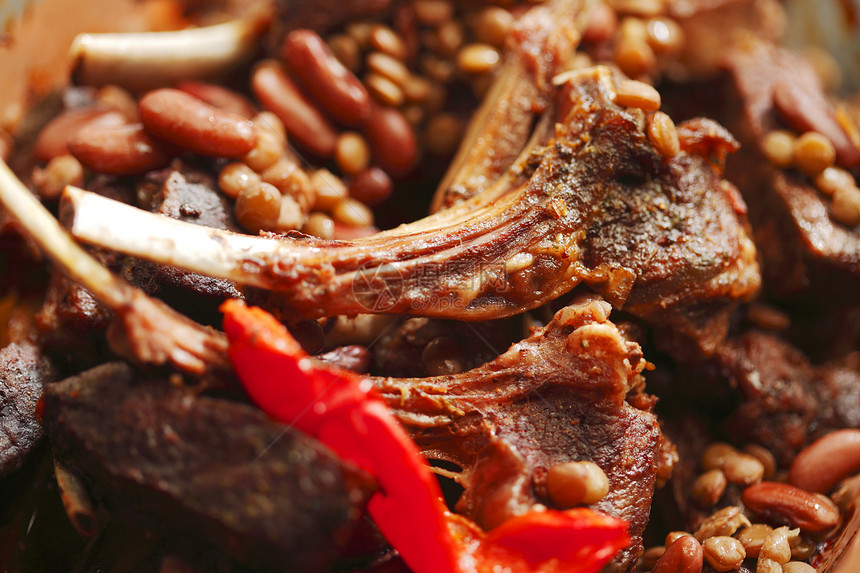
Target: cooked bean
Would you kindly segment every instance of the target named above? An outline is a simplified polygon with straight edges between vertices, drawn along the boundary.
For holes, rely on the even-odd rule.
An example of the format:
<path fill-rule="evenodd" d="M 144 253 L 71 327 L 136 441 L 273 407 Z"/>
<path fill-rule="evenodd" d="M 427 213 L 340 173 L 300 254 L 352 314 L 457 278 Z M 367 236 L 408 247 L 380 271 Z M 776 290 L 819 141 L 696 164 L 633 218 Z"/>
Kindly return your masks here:
<path fill-rule="evenodd" d="M 484 74 L 493 70 L 499 63 L 501 59 L 501 55 L 494 47 L 487 44 L 474 43 L 463 47 L 457 54 L 456 60 L 458 68 L 465 73 L 474 74 Z"/>
<path fill-rule="evenodd" d="M 784 168 L 791 166 L 794 160 L 794 149 L 795 137 L 793 133 L 783 130 L 776 130 L 768 133 L 762 141 L 762 150 L 766 157 L 776 166 Z"/>
<path fill-rule="evenodd" d="M 166 166 L 169 161 L 169 156 L 163 149 L 161 144 L 153 140 L 146 132 L 141 124 L 108 127 L 90 126 L 81 130 L 69 142 L 69 150 L 84 166 L 93 171 L 115 175 L 127 175 L 143 173 L 155 169 Z"/>
<path fill-rule="evenodd" d="M 791 544 L 791 559 L 803 561 L 808 559 L 813 556 L 816 550 L 816 543 L 798 536 L 793 544 Z"/>
<path fill-rule="evenodd" d="M 293 160 L 287 158 L 283 158 L 262 172 L 260 176 L 263 181 L 276 187 L 283 195 L 287 195 L 296 200 L 304 212 L 309 211 L 316 201 L 316 192 L 307 173 Z"/>
<path fill-rule="evenodd" d="M 261 111 L 255 115 L 252 119 L 253 124 L 258 131 L 266 130 L 271 132 L 276 135 L 282 144 L 282 145 L 286 145 L 287 137 L 285 126 L 278 116 L 269 111 Z"/>
<path fill-rule="evenodd" d="M 316 200 L 313 208 L 316 210 L 329 211 L 344 198 L 347 196 L 347 188 L 341 179 L 326 169 L 319 169 L 310 176 L 310 183 L 315 192 Z"/>
<path fill-rule="evenodd" d="M 354 175 L 366 169 L 369 164 L 371 154 L 369 145 L 363 136 L 355 132 L 344 132 L 338 138 L 335 149 L 334 156 L 336 162 L 341 171 L 350 175 Z"/>
<path fill-rule="evenodd" d="M 728 457 L 737 453 L 737 450 L 729 444 L 721 442 L 716 442 L 708 446 L 702 454 L 701 464 L 705 470 L 718 469 L 722 469 Z"/>
<path fill-rule="evenodd" d="M 61 155 L 51 159 L 44 169 L 36 168 L 33 173 L 32 180 L 37 189 L 39 196 L 46 199 L 56 199 L 61 195 L 66 185 L 81 185 L 83 181 L 83 167 L 77 159 L 70 155 Z"/>
<path fill-rule="evenodd" d="M 370 73 L 365 77 L 364 82 L 368 91 L 376 101 L 385 106 L 396 107 L 402 105 L 405 100 L 404 94 L 397 84 L 385 77 L 374 73 Z"/>
<path fill-rule="evenodd" d="M 425 54 L 421 59 L 420 64 L 422 69 L 426 75 L 433 80 L 443 85 L 449 83 L 452 79 L 456 70 L 454 63 L 448 60 L 440 58 L 431 54 Z"/>
<path fill-rule="evenodd" d="M 414 0 L 412 3 L 412 8 L 414 12 L 416 20 L 422 24 L 430 26 L 436 26 L 442 24 L 451 20 L 454 14 L 454 6 L 449 0 Z"/>
<path fill-rule="evenodd" d="M 369 119 L 364 126 L 365 132 L 370 142 L 376 158 L 383 167 L 391 173 L 398 174 L 404 173 L 410 169 L 416 160 L 418 151 L 414 132 L 402 113 L 395 109 L 376 105 Z"/>
<path fill-rule="evenodd" d="M 765 541 L 772 532 L 772 528 L 764 524 L 756 523 L 744 528 L 735 534 L 735 538 L 741 542 L 745 549 L 747 557 L 757 558 Z"/>
<path fill-rule="evenodd" d="M 680 51 L 683 45 L 683 32 L 679 25 L 672 19 L 659 17 L 650 19 L 647 23 L 647 41 L 651 48 L 658 54 L 674 54 Z"/>
<path fill-rule="evenodd" d="M 348 36 L 354 39 L 361 48 L 369 47 L 371 35 L 374 25 L 373 23 L 366 21 L 348 23 L 345 29 Z"/>
<path fill-rule="evenodd" d="M 776 472 L 777 464 L 775 457 L 768 449 L 756 444 L 747 444 L 743 450 L 745 454 L 755 457 L 762 463 L 764 470 L 763 479 L 769 479 L 773 477 Z M 783 313 L 771 307 L 763 307 L 763 310 L 769 311 L 774 310 L 767 317 L 762 320 L 754 321 L 757 325 L 762 326 L 770 330 L 780 330 L 788 327 L 788 317 Z M 763 305 L 756 305 L 760 307 Z"/>
<path fill-rule="evenodd" d="M 635 77 L 652 71 L 656 65 L 656 57 L 652 48 L 646 41 L 630 37 L 621 37 L 617 43 L 614 58 L 615 62 L 624 73 L 632 77 Z"/>
<path fill-rule="evenodd" d="M 141 121 L 148 132 L 195 152 L 207 155 L 235 158 L 242 157 L 254 148 L 257 141 L 257 135 L 250 121 L 236 114 L 216 108 L 191 95 L 176 89 L 162 88 L 150 92 L 141 98 L 139 105 Z"/>
<path fill-rule="evenodd" d="M 793 156 L 794 162 L 800 170 L 807 174 L 812 176 L 816 175 L 828 167 L 832 166 L 836 157 L 835 149 L 832 143 L 824 136 L 815 132 L 806 132 L 795 140 L 793 150 Z"/>
<path fill-rule="evenodd" d="M 738 506 L 728 506 L 719 510 L 702 521 L 694 535 L 700 542 L 710 537 L 719 536 L 729 536 L 734 534 L 739 528 L 751 525 L 749 521 Z"/>
<path fill-rule="evenodd" d="M 838 482 L 860 470 L 860 429 L 844 429 L 829 433 L 809 445 L 799 453 L 792 464 L 789 475 L 789 482 L 794 485 L 807 491 L 825 493 L 833 488 Z"/>
<path fill-rule="evenodd" d="M 235 207 L 235 215 L 240 224 L 247 230 L 255 233 L 261 230 L 271 230 L 275 228 L 281 212 L 281 193 L 273 186 L 266 183 L 261 183 L 242 190 L 237 197 Z"/>
<path fill-rule="evenodd" d="M 393 189 L 393 184 L 389 176 L 380 168 L 373 166 L 358 173 L 351 182 L 348 189 L 349 195 L 354 198 L 371 207 L 379 205 L 389 198 Z"/>
<path fill-rule="evenodd" d="M 276 163 L 285 154 L 285 149 L 281 139 L 272 130 L 257 130 L 257 142 L 253 149 L 243 157 L 243 161 L 250 167 L 259 173 Z"/>
<path fill-rule="evenodd" d="M 580 461 L 578 462 L 569 462 L 556 465 L 549 469 L 546 476 L 546 483 L 548 496 L 556 506 L 566 509 L 583 504 L 593 504 L 604 498 L 608 492 L 609 484 L 606 474 L 599 466 L 589 461 Z"/>
<path fill-rule="evenodd" d="M 673 543 L 679 538 L 683 536 L 688 536 L 693 535 L 688 532 L 684 531 L 672 531 L 667 534 L 666 538 L 664 543 L 665 547 L 669 547 Z"/>
<path fill-rule="evenodd" d="M 762 482 L 746 488 L 742 494 L 743 501 L 747 508 L 756 513 L 767 518 L 781 521 L 806 531 L 818 532 L 830 529 L 839 521 L 839 509 L 828 499 L 820 497 L 803 489 L 786 484 L 773 482 Z"/>
<path fill-rule="evenodd" d="M 264 107 L 275 114 L 283 123 L 290 136 L 315 153 L 325 156 L 331 155 L 335 146 L 337 135 L 333 127 L 317 108 L 302 93 L 277 64 L 270 62 L 265 62 L 257 67 L 253 73 L 251 83 L 253 91 Z"/>
<path fill-rule="evenodd" d="M 642 82 L 630 80 L 625 80 L 620 83 L 616 90 L 616 94 L 615 103 L 621 106 L 638 108 L 648 111 L 656 111 L 660 108 L 661 100 L 659 92 L 651 86 Z"/>
<path fill-rule="evenodd" d="M 652 573 L 701 573 L 703 564 L 704 554 L 702 546 L 695 538 L 689 535 L 684 535 L 675 540 L 672 544 L 667 547 L 665 551 L 655 564 Z"/>
<path fill-rule="evenodd" d="M 783 565 L 782 569 L 783 573 L 816 573 L 816 569 L 807 563 L 800 561 L 791 561 Z"/>
<path fill-rule="evenodd" d="M 402 61 L 380 52 L 372 52 L 367 56 L 366 61 L 368 70 L 377 75 L 384 77 L 397 85 L 398 87 L 403 88 L 411 76 L 409 69 Z"/>
<path fill-rule="evenodd" d="M 249 188 L 258 186 L 260 183 L 260 176 L 253 170 L 245 164 L 240 162 L 234 162 L 228 164 L 222 168 L 219 174 L 218 183 L 219 187 L 224 194 L 235 199 L 244 190 Z"/>
<path fill-rule="evenodd" d="M 725 572 L 730 571 L 739 567 L 743 561 L 746 555 L 742 544 L 737 540 L 731 537 L 723 536 L 717 536 L 706 539 L 702 545 L 704 558 L 717 572 Z"/>
<path fill-rule="evenodd" d="M 702 474 L 693 482 L 691 495 L 693 500 L 701 507 L 706 508 L 714 505 L 722 496 L 725 491 L 728 482 L 725 475 L 721 469 L 713 469 Z"/>
<path fill-rule="evenodd" d="M 777 331 L 784 330 L 791 325 L 789 316 L 778 308 L 762 303 L 752 303 L 747 307 L 746 316 L 747 320 L 759 328 L 766 330 Z M 758 450 L 761 446 L 751 445 L 744 448 L 744 451 L 760 460 L 765 466 L 765 472 L 764 479 L 768 479 L 772 478 L 775 472 L 775 460 L 770 452 Z M 753 453 L 747 449 L 755 449 L 757 453 Z M 770 458 L 765 457 L 769 454 Z"/>
<path fill-rule="evenodd" d="M 384 25 L 376 24 L 371 27 L 369 37 L 369 42 L 372 47 L 397 59 L 405 60 L 407 54 L 407 50 L 404 41 L 396 32 Z"/>
<path fill-rule="evenodd" d="M 299 229 L 302 225 L 304 218 L 302 209 L 293 197 L 286 195 L 282 195 L 280 199 L 280 209 L 275 229 L 280 232 L 285 232 L 291 230 Z"/>
<path fill-rule="evenodd" d="M 499 48 L 503 47 L 506 40 L 514 24 L 514 16 L 507 9 L 497 6 L 486 6 L 479 12 L 472 29 L 477 41 Z"/>
<path fill-rule="evenodd" d="M 819 190 L 826 195 L 833 196 L 838 189 L 857 186 L 853 175 L 848 171 L 838 167 L 828 167 L 814 177 L 814 183 Z"/>
<path fill-rule="evenodd" d="M 659 559 L 666 551 L 666 546 L 653 546 L 646 549 L 638 560 L 637 570 L 651 571 Z"/>
<path fill-rule="evenodd" d="M 36 138 L 34 146 L 34 156 L 41 161 L 48 161 L 54 157 L 69 154 L 68 143 L 83 127 L 108 127 L 125 125 L 127 122 L 123 114 L 113 110 L 97 109 L 71 109 L 63 112 L 52 119 L 43 127 Z"/>
<path fill-rule="evenodd" d="M 345 67 L 354 73 L 361 67 L 361 48 L 356 40 L 351 36 L 344 34 L 338 34 L 328 38 L 328 44 L 331 51 Z"/>
<path fill-rule="evenodd" d="M 112 85 L 106 85 L 99 89 L 97 96 L 97 101 L 99 106 L 117 111 L 123 115 L 128 123 L 139 123 L 138 103 L 134 96 L 127 90 L 118 86 Z"/>
<path fill-rule="evenodd" d="M 729 482 L 744 486 L 752 484 L 761 480 L 764 474 L 764 466 L 759 460 L 752 456 L 740 453 L 736 453 L 727 457 L 722 468 Z"/>
<path fill-rule="evenodd" d="M 582 37 L 583 41 L 588 42 L 597 43 L 607 41 L 615 37 L 619 25 L 615 10 L 609 4 L 602 2 L 598 2 L 593 7 L 590 14 Z"/>
<path fill-rule="evenodd" d="M 775 529 L 770 532 L 765 539 L 760 549 L 759 558 L 771 560 L 781 565 L 787 563 L 791 558 L 791 552 L 789 542 L 789 535 L 797 536 L 798 530 L 791 532 L 788 527 L 783 526 Z"/>
<path fill-rule="evenodd" d="M 655 148 L 663 157 L 670 158 L 676 156 L 680 151 L 680 143 L 676 127 L 673 121 L 667 114 L 658 111 L 651 116 L 648 128 L 648 136 Z"/>
<path fill-rule="evenodd" d="M 838 221 L 849 226 L 854 226 L 860 224 L 860 191 L 857 187 L 839 188 L 834 194 L 831 209 L 834 218 Z"/>
<path fill-rule="evenodd" d="M 371 111 L 369 96 L 365 88 L 355 75 L 341 63 L 318 34 L 310 30 L 296 30 L 289 33 L 285 39 L 282 49 L 282 55 L 290 70 L 302 83 L 314 97 L 334 118 L 345 123 L 359 123 L 367 117 Z"/>
<path fill-rule="evenodd" d="M 444 157 L 449 156 L 455 152 L 463 136 L 464 128 L 463 122 L 457 116 L 447 113 L 437 113 L 429 119 L 424 132 L 424 144 L 428 151 L 438 156 Z"/>
<path fill-rule="evenodd" d="M 186 81 L 178 84 L 177 88 L 213 106 L 233 113 L 248 119 L 254 118 L 256 110 L 253 104 L 246 98 L 240 94 L 229 89 L 219 85 L 196 81 Z"/>
<path fill-rule="evenodd" d="M 423 103 L 430 97 L 432 88 L 431 82 L 425 78 L 420 76 L 410 76 L 402 85 L 405 97 L 407 101 L 415 103 Z"/>
<path fill-rule="evenodd" d="M 310 235 L 325 239 L 332 239 L 334 236 L 334 223 L 332 219 L 322 213 L 314 212 L 309 215 L 302 229 L 302 231 Z"/>
<path fill-rule="evenodd" d="M 363 227 L 373 225 L 374 221 L 372 212 L 368 207 L 356 200 L 349 197 L 345 197 L 335 204 L 331 210 L 332 217 L 337 221 L 352 227 Z"/>
<path fill-rule="evenodd" d="M 448 58 L 454 56 L 463 45 L 466 37 L 466 33 L 464 25 L 458 21 L 450 21 L 439 27 L 435 32 L 435 51 L 444 57 Z"/>

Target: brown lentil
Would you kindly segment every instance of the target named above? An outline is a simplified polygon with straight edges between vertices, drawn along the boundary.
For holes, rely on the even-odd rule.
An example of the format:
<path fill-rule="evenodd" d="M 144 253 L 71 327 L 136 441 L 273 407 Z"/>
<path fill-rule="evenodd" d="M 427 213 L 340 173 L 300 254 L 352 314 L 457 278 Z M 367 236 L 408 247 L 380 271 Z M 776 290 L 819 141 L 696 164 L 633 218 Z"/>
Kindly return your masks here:
<path fill-rule="evenodd" d="M 451 20 L 454 14 L 454 5 L 448 0 L 413 0 L 412 7 L 416 20 L 423 25 L 434 26 L 442 24 Z"/>
<path fill-rule="evenodd" d="M 583 32 L 583 41 L 588 42 L 595 43 L 607 41 L 613 38 L 618 30 L 618 21 L 616 13 L 611 6 L 603 2 L 598 2 L 593 7 Z"/>
<path fill-rule="evenodd" d="M 373 52 L 367 55 L 366 61 L 367 67 L 371 73 L 384 77 L 394 83 L 402 89 L 410 78 L 410 72 L 408 67 L 401 61 L 381 52 Z"/>
<path fill-rule="evenodd" d="M 794 162 L 800 170 L 808 175 L 812 176 L 816 175 L 828 167 L 832 166 L 835 160 L 836 154 L 835 149 L 831 141 L 824 136 L 816 132 L 806 132 L 795 140 L 793 148 L 793 156 Z"/>
<path fill-rule="evenodd" d="M 730 571 L 739 567 L 743 561 L 746 555 L 743 545 L 737 540 L 731 537 L 725 536 L 715 536 L 707 539 L 702 543 L 704 558 L 718 572 L 725 572 Z"/>
<path fill-rule="evenodd" d="M 713 469 L 702 474 L 693 482 L 691 495 L 693 500 L 701 507 L 706 508 L 713 506 L 722 496 L 727 486 L 727 480 L 725 475 L 721 469 Z"/>
<path fill-rule="evenodd" d="M 709 445 L 702 454 L 701 461 L 701 465 L 705 470 L 718 469 L 722 469 L 725 462 L 728 457 L 737 453 L 737 449 L 729 444 L 721 442 L 716 442 Z"/>
<path fill-rule="evenodd" d="M 464 46 L 457 54 L 456 60 L 458 68 L 463 72 L 471 74 L 484 74 L 490 72 L 499 64 L 501 57 L 499 53 L 494 47 L 487 44 L 475 43 Z"/>
<path fill-rule="evenodd" d="M 836 190 L 847 187 L 857 187 L 854 176 L 848 171 L 838 167 L 828 167 L 814 177 L 814 183 L 819 190 L 826 195 L 831 196 L 835 194 Z"/>
<path fill-rule="evenodd" d="M 693 536 L 701 542 L 710 537 L 719 536 L 729 536 L 734 534 L 739 528 L 751 525 L 749 521 L 738 506 L 728 506 L 719 510 L 705 519 Z"/>
<path fill-rule="evenodd" d="M 650 19 L 647 23 L 647 42 L 656 54 L 669 55 L 678 53 L 681 49 L 684 41 L 682 29 L 673 19 L 659 17 Z"/>
<path fill-rule="evenodd" d="M 857 187 L 839 188 L 834 194 L 831 209 L 834 218 L 838 221 L 849 226 L 854 226 L 860 224 L 860 191 Z"/>
<path fill-rule="evenodd" d="M 746 486 L 757 482 L 762 479 L 764 472 L 764 465 L 756 458 L 747 454 L 737 453 L 727 457 L 722 469 L 730 483 Z"/>
<path fill-rule="evenodd" d="M 308 234 L 319 238 L 329 240 L 334 238 L 334 223 L 332 219 L 325 214 L 314 212 L 309 215 L 302 229 L 302 231 Z"/>
<path fill-rule="evenodd" d="M 639 108 L 648 111 L 656 111 L 660 108 L 661 100 L 659 92 L 651 86 L 642 82 L 631 80 L 624 80 L 617 87 L 616 92 L 615 103 L 621 106 Z"/>
<path fill-rule="evenodd" d="M 756 558 L 758 557 L 762 546 L 764 542 L 772 532 L 772 528 L 765 524 L 757 523 L 744 528 L 735 534 L 735 538 L 741 542 L 745 549 L 747 557 Z"/>
<path fill-rule="evenodd" d="M 749 444 L 744 447 L 743 452 L 748 455 L 752 456 L 760 461 L 764 469 L 763 479 L 769 479 L 773 477 L 776 472 L 777 464 L 775 457 L 769 450 L 757 444 Z M 778 311 L 778 317 L 770 318 L 766 323 L 772 326 L 777 323 L 778 328 L 770 328 L 772 329 L 779 330 L 787 327 L 788 316 Z"/>
<path fill-rule="evenodd" d="M 401 37 L 389 27 L 379 24 L 375 24 L 371 26 L 369 37 L 369 42 L 372 47 L 377 50 L 400 60 L 405 60 L 407 55 L 406 45 Z"/>
<path fill-rule="evenodd" d="M 509 11 L 501 7 L 495 6 L 486 6 L 480 11 L 475 19 L 472 29 L 475 38 L 480 42 L 499 48 L 503 47 L 507 37 L 514 24 L 514 17 Z"/>
<path fill-rule="evenodd" d="M 680 143 L 677 131 L 673 120 L 665 113 L 658 111 L 651 116 L 649 123 L 648 130 L 649 139 L 656 149 L 663 157 L 668 158 L 675 157 L 680 151 Z"/>
<path fill-rule="evenodd" d="M 281 207 L 281 194 L 273 185 L 262 183 L 251 186 L 241 190 L 236 200 L 235 209 L 235 214 L 238 221 L 246 230 L 255 233 L 261 230 L 270 230 L 274 229 L 279 219 Z"/>
<path fill-rule="evenodd" d="M 592 504 L 601 500 L 608 492 L 609 485 L 607 476 L 601 468 L 592 462 L 588 461 L 561 463 L 550 468 L 546 476 L 546 483 L 548 496 L 556 506 L 566 509 L 583 504 Z"/>
<path fill-rule="evenodd" d="M 428 120 L 423 136 L 426 149 L 430 152 L 438 156 L 445 157 L 451 155 L 458 147 L 463 135 L 464 129 L 462 121 L 455 115 L 448 113 L 437 113 Z"/>
<path fill-rule="evenodd" d="M 56 199 L 61 195 L 66 185 L 73 185 L 80 186 L 83 182 L 83 167 L 79 161 L 71 155 L 59 155 L 50 160 L 44 169 L 35 168 L 32 179 L 37 189 L 39 196 L 45 199 Z"/>
<path fill-rule="evenodd" d="M 800 561 L 791 561 L 783 565 L 782 570 L 783 573 L 816 573 L 816 569 L 807 563 Z"/>
<path fill-rule="evenodd" d="M 218 183 L 219 187 L 224 194 L 235 199 L 244 190 L 253 187 L 258 187 L 261 181 L 260 177 L 257 173 L 245 164 L 240 162 L 232 162 L 223 167 L 219 174 Z"/>
<path fill-rule="evenodd" d="M 345 197 L 335 204 L 331 210 L 332 217 L 337 221 L 351 227 L 364 227 L 373 225 L 374 220 L 372 211 L 366 206 L 360 202 L 349 197 Z"/>
<path fill-rule="evenodd" d="M 369 164 L 371 154 L 369 145 L 363 136 L 356 132 L 347 131 L 342 133 L 338 138 L 334 153 L 334 158 L 340 170 L 347 174 L 352 175 L 356 174 L 367 168 Z"/>
<path fill-rule="evenodd" d="M 271 130 L 266 129 L 264 130 L 257 130 L 257 142 L 254 148 L 247 154 L 243 158 L 243 162 L 259 173 L 276 163 L 284 154 L 285 149 L 281 139 Z"/>
<path fill-rule="evenodd" d="M 311 187 L 315 192 L 316 200 L 314 204 L 314 210 L 329 211 L 338 203 L 347 196 L 347 188 L 341 179 L 326 169 L 319 169 L 310 176 L 310 183 Z"/>
<path fill-rule="evenodd" d="M 784 130 L 776 130 L 768 133 L 764 138 L 762 142 L 762 150 L 765 155 L 775 166 L 783 168 L 791 166 L 793 162 L 793 154 L 795 139 L 794 133 Z"/>
<path fill-rule="evenodd" d="M 285 232 L 291 230 L 299 229 L 302 225 L 304 217 L 303 212 L 301 207 L 294 198 L 288 195 L 282 195 L 280 199 L 280 209 L 276 225 L 276 230 L 280 232 Z"/>
<path fill-rule="evenodd" d="M 353 37 L 346 34 L 337 34 L 328 38 L 327 41 L 329 48 L 338 60 L 348 69 L 354 73 L 358 71 L 361 65 L 361 48 L 358 42 Z"/>
<path fill-rule="evenodd" d="M 389 198 L 393 189 L 393 184 L 389 176 L 381 169 L 375 166 L 373 166 L 362 171 L 356 175 L 350 183 L 348 190 L 350 196 L 371 207 L 379 205 Z"/>
<path fill-rule="evenodd" d="M 374 73 L 369 73 L 364 79 L 364 83 L 368 91 L 373 98 L 382 105 L 393 107 L 398 107 L 404 103 L 405 99 L 404 93 L 396 83 L 385 77 Z"/>

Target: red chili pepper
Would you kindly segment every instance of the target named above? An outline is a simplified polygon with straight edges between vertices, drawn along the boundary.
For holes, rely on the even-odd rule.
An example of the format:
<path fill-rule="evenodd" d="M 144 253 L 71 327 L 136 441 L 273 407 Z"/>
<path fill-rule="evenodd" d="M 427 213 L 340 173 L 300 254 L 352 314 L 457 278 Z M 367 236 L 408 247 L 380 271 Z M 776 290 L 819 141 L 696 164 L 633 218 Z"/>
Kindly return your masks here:
<path fill-rule="evenodd" d="M 230 358 L 249 396 L 268 414 L 317 438 L 340 456 L 373 474 L 381 489 L 371 498 L 368 508 L 379 529 L 415 573 L 491 573 L 499 565 L 511 573 L 596 573 L 618 550 L 629 544 L 626 522 L 586 509 L 534 512 L 512 518 L 487 534 L 466 518 L 449 513 L 443 504 L 439 486 L 413 441 L 373 391 L 371 381 L 354 373 L 317 363 L 305 354 L 283 325 L 260 308 L 247 308 L 242 301 L 232 300 L 222 304 Z"/>

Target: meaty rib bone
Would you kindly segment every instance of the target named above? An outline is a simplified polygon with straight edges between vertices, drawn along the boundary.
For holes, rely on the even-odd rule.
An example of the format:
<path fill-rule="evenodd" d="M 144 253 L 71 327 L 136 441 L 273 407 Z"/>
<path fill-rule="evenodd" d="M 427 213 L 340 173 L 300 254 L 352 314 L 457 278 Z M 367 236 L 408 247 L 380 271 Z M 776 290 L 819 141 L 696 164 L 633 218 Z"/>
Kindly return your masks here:
<path fill-rule="evenodd" d="M 508 316 L 539 306 L 569 291 L 589 274 L 578 262 L 582 240 L 607 191 L 607 183 L 623 175 L 617 171 L 656 154 L 645 136 L 630 141 L 628 133 L 641 133 L 639 114 L 613 104 L 615 94 L 610 70 L 594 67 L 574 75 L 559 93 L 559 119 L 553 140 L 523 168 L 532 176 L 514 189 L 494 187 L 444 212 L 364 239 L 348 242 L 326 241 L 308 237 L 256 238 L 188 226 L 142 213 L 72 188 L 67 189 L 69 227 L 76 238 L 114 250 L 276 291 L 287 310 L 310 317 L 338 314 L 352 315 L 371 311 L 480 320 Z"/>
<path fill-rule="evenodd" d="M 374 378 L 374 384 L 427 457 L 452 462 L 462 468 L 460 473 L 443 472 L 466 488 L 456 508 L 488 530 L 510 516 L 525 512 L 537 503 L 553 506 L 545 491 L 546 470 L 563 462 L 591 460 L 601 467 L 610 480 L 609 493 L 593 507 L 629 521 L 634 539 L 640 536 L 647 521 L 658 468 L 658 453 L 663 444 L 658 422 L 650 410 L 651 399 L 640 393 L 642 381 L 640 374 L 646 363 L 637 344 L 627 341 L 608 317 L 611 305 L 596 297 L 582 298 L 556 313 L 552 321 L 489 363 L 461 374 L 415 379 Z M 641 540 L 621 555 L 621 561 L 633 562 L 641 548 Z M 635 408 L 631 403 L 645 404 L 646 409 Z"/>
<path fill-rule="evenodd" d="M 85 85 L 118 85 L 139 91 L 174 84 L 182 80 L 211 78 L 228 71 L 253 54 L 266 27 L 267 17 L 244 18 L 212 26 L 165 32 L 81 34 L 76 37 L 70 50 L 70 58 L 73 63 L 72 75 L 76 82 Z"/>
<path fill-rule="evenodd" d="M 53 217 L 16 177 L 4 162 L 0 161 L 0 202 L 25 229 L 46 255 L 73 280 L 90 290 L 97 299 L 115 313 L 110 340 L 116 351 L 125 356 L 143 363 L 158 364 L 170 363 L 187 372 L 197 374 L 229 367 L 226 357 L 226 341 L 220 333 L 197 324 L 173 310 L 160 301 L 151 298 L 113 274 L 74 242 Z"/>
<path fill-rule="evenodd" d="M 555 0 L 544 5 L 535 6 L 520 19 L 509 38 L 503 66 L 473 117 L 457 153 L 437 190 L 431 209 L 435 212 L 472 196 L 489 187 L 504 175 L 511 177 L 510 167 L 518 157 L 525 157 L 553 127 L 553 91 L 552 78 L 564 70 L 573 57 L 580 38 L 580 33 L 595 2 L 585 0 Z M 541 116 L 533 133 L 533 122 L 536 116 Z"/>

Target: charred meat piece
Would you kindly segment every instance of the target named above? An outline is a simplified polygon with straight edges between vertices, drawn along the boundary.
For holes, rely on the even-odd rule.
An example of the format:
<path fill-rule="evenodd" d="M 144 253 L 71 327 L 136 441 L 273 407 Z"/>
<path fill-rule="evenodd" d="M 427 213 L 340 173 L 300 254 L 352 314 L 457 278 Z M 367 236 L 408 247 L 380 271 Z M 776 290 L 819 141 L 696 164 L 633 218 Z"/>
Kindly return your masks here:
<path fill-rule="evenodd" d="M 776 168 L 763 153 L 763 140 L 770 131 L 788 125 L 802 131 L 813 130 L 826 135 L 834 145 L 838 163 L 849 168 L 856 167 L 860 161 L 860 152 L 840 124 L 817 76 L 810 63 L 801 57 L 774 46 L 760 42 L 749 42 L 742 48 L 729 53 L 725 61 L 741 106 L 728 114 L 727 125 L 742 141 L 744 152 L 731 157 L 727 164 L 727 177 L 738 185 L 749 207 L 756 242 L 764 262 L 764 279 L 769 292 L 781 298 L 839 300 L 841 305 L 860 294 L 860 233 L 833 220 L 829 212 L 830 200 L 814 188 L 807 177 L 794 170 Z"/>
<path fill-rule="evenodd" d="M 47 388 L 43 414 L 46 431 L 57 455 L 71 470 L 84 477 L 112 511 L 135 513 L 155 528 L 164 527 L 195 533 L 245 562 L 275 570 L 317 571 L 326 569 L 346 541 L 360 506 L 372 490 L 371 481 L 365 474 L 344 464 L 314 441 L 267 418 L 262 412 L 248 405 L 200 396 L 139 373 L 124 364 L 111 362 Z"/>
<path fill-rule="evenodd" d="M 714 124 L 701 121 L 682 129 L 682 153 L 665 162 L 647 138 L 642 110 L 616 106 L 613 74 L 604 67 L 573 72 L 558 93 L 554 137 L 492 186 L 468 200 L 422 220 L 360 240 L 337 242 L 298 236 L 258 238 L 197 229 L 144 214 L 75 189 L 67 189 L 68 220 L 73 234 L 80 239 L 139 256 L 270 290 L 278 296 L 282 317 L 384 312 L 476 320 L 510 316 L 555 299 L 584 280 L 619 308 L 632 296 L 632 313 L 662 321 L 675 309 L 673 321 L 698 351 L 710 352 L 724 333 L 725 311 L 702 317 L 703 310 L 726 310 L 757 289 L 759 280 L 754 248 L 735 213 L 735 202 L 709 161 L 734 145 Z M 659 242 L 644 255 L 632 253 L 653 238 Z"/>
<path fill-rule="evenodd" d="M 593 507 L 629 521 L 635 543 L 617 558 L 616 565 L 622 569 L 633 562 L 642 550 L 641 535 L 646 523 L 661 457 L 662 435 L 655 416 L 649 410 L 652 401 L 641 393 L 641 370 L 646 366 L 638 345 L 627 341 L 607 318 L 611 305 L 594 297 L 560 310 L 552 321 L 487 364 L 464 373 L 417 379 L 376 378 L 374 383 L 428 458 L 454 463 L 463 470 L 449 475 L 465 488 L 456 509 L 487 529 L 540 503 L 553 506 L 546 493 L 546 473 L 552 466 L 569 461 L 590 460 L 600 466 L 609 478 L 609 494 Z M 642 409 L 632 406 L 627 400 L 646 407 Z"/>

